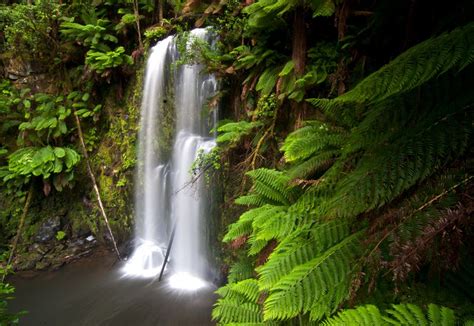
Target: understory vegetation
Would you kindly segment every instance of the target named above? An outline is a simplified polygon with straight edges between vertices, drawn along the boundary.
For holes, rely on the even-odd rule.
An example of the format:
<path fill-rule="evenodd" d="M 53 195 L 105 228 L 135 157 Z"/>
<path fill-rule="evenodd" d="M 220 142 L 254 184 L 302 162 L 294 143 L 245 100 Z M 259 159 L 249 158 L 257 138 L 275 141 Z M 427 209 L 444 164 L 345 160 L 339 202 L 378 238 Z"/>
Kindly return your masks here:
<path fill-rule="evenodd" d="M 0 6 L 0 257 L 0 323 L 16 323 L 18 318 L 7 313 L 6 301 L 13 291 L 2 276 L 20 264 L 22 254 L 26 254 L 40 225 L 62 208 L 60 228 L 51 242 L 62 243 L 89 231 L 103 242 L 121 242 L 129 236 L 133 220 L 130 206 L 143 65 L 149 47 L 170 34 L 179 34 L 180 64 L 200 62 L 220 79 L 221 91 L 208 101 L 207 110 L 219 110 L 222 118 L 216 129 L 218 146 L 208 154 L 200 153 L 190 172 L 197 177 L 215 175 L 223 187 L 219 221 L 222 243 L 221 264 L 225 282 L 220 288 L 212 316 L 219 325 L 474 325 L 474 200 L 474 91 L 474 4 L 467 0 L 444 4 L 424 0 L 376 1 L 354 0 L 257 0 L 253 1 L 195 0 L 182 1 L 116 0 L 8 0 Z M 190 47 L 188 30 L 195 27 L 209 27 L 217 37 L 213 45 L 195 39 Z M 109 214 L 110 230 L 102 218 L 101 202 Z"/>

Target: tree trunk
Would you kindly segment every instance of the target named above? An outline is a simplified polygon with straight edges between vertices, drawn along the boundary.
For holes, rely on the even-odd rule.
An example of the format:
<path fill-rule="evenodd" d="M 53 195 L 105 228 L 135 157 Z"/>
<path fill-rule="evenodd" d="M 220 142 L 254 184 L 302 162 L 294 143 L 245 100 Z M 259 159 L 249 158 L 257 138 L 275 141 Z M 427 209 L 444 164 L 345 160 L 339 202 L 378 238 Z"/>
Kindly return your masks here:
<path fill-rule="evenodd" d="M 138 0 L 134 0 L 133 3 L 133 7 L 136 25 L 138 39 L 139 41 L 139 47 L 142 52 L 143 49 L 143 44 L 141 34 L 140 21 L 139 9 L 138 4 Z"/>
<path fill-rule="evenodd" d="M 304 75 L 306 64 L 307 40 L 305 21 L 305 12 L 303 7 L 297 7 L 294 13 L 292 40 L 292 59 L 294 63 L 294 73 L 297 79 Z M 304 118 L 306 107 L 305 102 L 299 103 L 291 100 L 292 122 L 295 130 L 300 127 Z"/>
<path fill-rule="evenodd" d="M 155 0 L 155 5 L 153 13 L 153 22 L 156 22 L 156 18 L 158 20 L 157 22 L 161 27 L 163 24 L 163 0 Z"/>
<path fill-rule="evenodd" d="M 304 12 L 303 8 L 300 7 L 295 10 L 294 14 L 292 42 L 292 59 L 294 63 L 294 71 L 297 77 L 301 77 L 304 73 L 306 63 L 307 41 Z"/>

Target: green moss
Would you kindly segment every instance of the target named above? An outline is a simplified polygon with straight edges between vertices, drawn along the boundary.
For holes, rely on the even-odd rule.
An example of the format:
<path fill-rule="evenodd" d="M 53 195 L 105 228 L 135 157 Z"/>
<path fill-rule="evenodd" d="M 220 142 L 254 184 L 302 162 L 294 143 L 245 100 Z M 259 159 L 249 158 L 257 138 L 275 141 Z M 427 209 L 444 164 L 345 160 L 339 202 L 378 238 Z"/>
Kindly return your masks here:
<path fill-rule="evenodd" d="M 101 141 L 96 150 L 91 156 L 92 164 L 105 208 L 112 228 L 119 241 L 129 237 L 132 231 L 131 227 L 133 223 L 133 207 L 132 203 L 134 170 L 136 162 L 136 147 L 138 129 L 144 67 L 144 63 L 129 82 L 122 100 L 117 100 L 117 94 L 121 91 L 112 87 L 104 102 L 104 115 L 103 119 L 107 121 L 108 129 L 102 130 L 100 137 Z"/>

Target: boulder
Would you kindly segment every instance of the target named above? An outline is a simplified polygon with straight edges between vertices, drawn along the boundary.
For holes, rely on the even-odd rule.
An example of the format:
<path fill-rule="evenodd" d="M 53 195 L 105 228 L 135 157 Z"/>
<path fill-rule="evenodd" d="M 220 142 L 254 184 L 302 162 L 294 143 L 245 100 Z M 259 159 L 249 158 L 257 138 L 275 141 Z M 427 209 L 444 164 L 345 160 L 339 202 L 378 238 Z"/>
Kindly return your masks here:
<path fill-rule="evenodd" d="M 42 243 L 48 242 L 49 241 L 55 238 L 57 231 L 59 231 L 61 226 L 61 220 L 59 216 L 55 216 L 44 221 L 41 225 L 38 231 L 34 237 L 35 242 Z"/>

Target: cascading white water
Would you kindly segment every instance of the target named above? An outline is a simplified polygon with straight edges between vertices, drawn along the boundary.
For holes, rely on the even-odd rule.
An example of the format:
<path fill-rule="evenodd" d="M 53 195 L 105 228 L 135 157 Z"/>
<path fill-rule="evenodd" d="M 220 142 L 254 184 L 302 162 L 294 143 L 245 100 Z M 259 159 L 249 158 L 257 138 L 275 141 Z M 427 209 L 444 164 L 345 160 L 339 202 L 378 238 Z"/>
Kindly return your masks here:
<path fill-rule="evenodd" d="M 173 63 L 177 60 L 178 55 L 173 37 L 168 37 L 152 48 L 147 65 L 141 112 L 141 127 L 139 135 L 139 143 L 136 194 L 136 248 L 124 269 L 125 274 L 130 276 L 153 277 L 159 273 L 162 266 L 171 231 L 175 227 L 175 235 L 170 257 L 170 268 L 173 273 L 170 284 L 176 287 L 197 288 L 204 283 L 199 278 L 204 278 L 208 262 L 204 237 L 209 212 L 208 191 L 201 180 L 192 183 L 190 169 L 200 150 L 207 152 L 215 145 L 214 137 L 209 136 L 209 130 L 214 127 L 217 119 L 216 111 L 207 119 L 203 113 L 206 101 L 217 92 L 217 82 L 213 76 L 203 73 L 201 65 L 183 65 L 173 70 Z M 171 153 L 165 154 L 163 142 L 166 142 L 160 128 L 170 129 L 172 127 L 164 125 L 170 107 L 174 108 L 175 133 Z M 196 29 L 190 32 L 192 38 L 208 39 L 208 32 L 204 29 Z M 169 106 L 167 94 L 171 88 L 174 95 L 174 105 Z"/>

